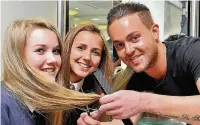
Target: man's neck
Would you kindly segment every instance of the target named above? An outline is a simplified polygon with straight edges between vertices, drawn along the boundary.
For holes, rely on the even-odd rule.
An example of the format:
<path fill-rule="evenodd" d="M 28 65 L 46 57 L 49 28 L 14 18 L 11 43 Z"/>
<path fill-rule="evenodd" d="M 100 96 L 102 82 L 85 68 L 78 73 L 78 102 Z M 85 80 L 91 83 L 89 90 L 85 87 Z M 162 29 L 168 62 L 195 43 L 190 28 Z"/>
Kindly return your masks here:
<path fill-rule="evenodd" d="M 160 43 L 158 49 L 158 55 L 157 59 L 154 63 L 154 65 L 153 65 L 145 71 L 145 73 L 152 77 L 156 79 L 161 79 L 165 77 L 167 70 L 167 59 L 166 50 L 166 46 L 162 43 Z"/>

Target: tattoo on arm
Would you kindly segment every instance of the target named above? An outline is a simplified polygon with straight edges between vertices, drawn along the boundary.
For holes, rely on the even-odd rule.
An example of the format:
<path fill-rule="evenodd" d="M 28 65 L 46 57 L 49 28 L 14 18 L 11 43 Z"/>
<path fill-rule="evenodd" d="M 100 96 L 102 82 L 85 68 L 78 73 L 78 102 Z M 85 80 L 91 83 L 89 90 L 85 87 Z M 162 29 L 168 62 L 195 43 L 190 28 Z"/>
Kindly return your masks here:
<path fill-rule="evenodd" d="M 191 118 L 193 119 L 191 120 L 196 121 L 200 121 L 200 115 L 197 115 Z"/>
<path fill-rule="evenodd" d="M 179 115 L 181 116 L 171 114 L 169 115 L 163 114 L 159 112 L 151 112 L 154 114 L 160 115 L 161 116 L 170 118 L 177 119 L 189 120 L 196 121 L 200 122 L 200 115 L 190 116 L 186 114 Z"/>

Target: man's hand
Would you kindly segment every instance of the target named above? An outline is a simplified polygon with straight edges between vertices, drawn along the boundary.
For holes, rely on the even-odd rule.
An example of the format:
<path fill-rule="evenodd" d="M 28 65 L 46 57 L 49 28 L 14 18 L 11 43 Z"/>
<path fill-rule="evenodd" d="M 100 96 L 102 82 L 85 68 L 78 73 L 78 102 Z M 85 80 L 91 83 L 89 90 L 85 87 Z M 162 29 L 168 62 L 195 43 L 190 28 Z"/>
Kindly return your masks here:
<path fill-rule="evenodd" d="M 119 91 L 109 95 L 106 95 L 100 98 L 100 103 L 102 104 L 100 108 L 98 109 L 102 112 L 106 112 L 106 114 L 111 116 L 115 119 L 123 119 L 128 118 L 134 116 L 139 113 L 144 112 L 144 106 L 147 104 L 143 102 L 149 102 L 147 101 L 143 101 L 145 100 L 143 95 L 145 94 L 139 92 L 126 90 L 121 90 Z"/>

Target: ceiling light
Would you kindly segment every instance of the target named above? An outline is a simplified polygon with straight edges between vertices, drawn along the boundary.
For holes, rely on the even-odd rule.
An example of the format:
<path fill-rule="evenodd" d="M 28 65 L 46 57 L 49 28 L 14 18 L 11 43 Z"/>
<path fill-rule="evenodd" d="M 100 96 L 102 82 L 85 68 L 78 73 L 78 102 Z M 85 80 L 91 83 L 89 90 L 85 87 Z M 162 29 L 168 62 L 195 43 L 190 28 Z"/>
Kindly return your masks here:
<path fill-rule="evenodd" d="M 107 25 L 105 24 L 100 24 L 102 25 L 98 25 L 98 27 L 100 30 L 104 30 L 107 29 Z"/>
<path fill-rule="evenodd" d="M 80 18 L 73 18 L 76 20 L 80 20 Z"/>
<path fill-rule="evenodd" d="M 100 20 L 101 19 L 95 18 L 90 19 L 94 21 Z"/>
<path fill-rule="evenodd" d="M 87 20 L 83 20 L 79 23 L 82 25 L 83 24 L 90 24 L 91 22 Z"/>
<path fill-rule="evenodd" d="M 74 16 L 74 15 L 78 14 L 78 11 L 74 10 L 69 10 L 69 14 L 70 16 Z"/>

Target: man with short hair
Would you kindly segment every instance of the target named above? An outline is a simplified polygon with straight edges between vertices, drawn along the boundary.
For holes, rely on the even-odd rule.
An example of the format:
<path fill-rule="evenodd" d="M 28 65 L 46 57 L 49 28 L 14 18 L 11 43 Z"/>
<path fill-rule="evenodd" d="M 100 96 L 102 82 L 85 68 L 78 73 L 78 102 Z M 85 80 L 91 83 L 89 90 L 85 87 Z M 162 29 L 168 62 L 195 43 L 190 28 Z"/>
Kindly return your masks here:
<path fill-rule="evenodd" d="M 125 90 L 121 90 L 112 94 L 103 96 L 100 100 L 101 106 L 98 111 L 93 113 L 90 117 L 83 113 L 77 123 L 80 124 L 97 124 L 101 123 L 96 120 L 100 112 L 106 112 L 107 115 L 111 115 L 115 119 L 119 119 L 132 118 L 136 115 L 145 112 L 151 113 L 170 118 L 175 119 L 191 124 L 196 125 L 200 125 L 200 53 L 200 38 L 190 37 L 182 37 L 174 41 L 169 41 L 162 43 L 159 38 L 159 27 L 153 20 L 150 11 L 145 5 L 137 3 L 124 3 L 126 4 L 121 4 L 111 9 L 107 17 L 108 23 L 108 33 L 112 40 L 119 57 L 128 67 L 132 68 L 135 72 L 129 79 Z M 113 84 L 126 84 L 122 81 L 116 81 L 118 82 Z M 114 123 L 114 120 L 109 124 Z"/>

